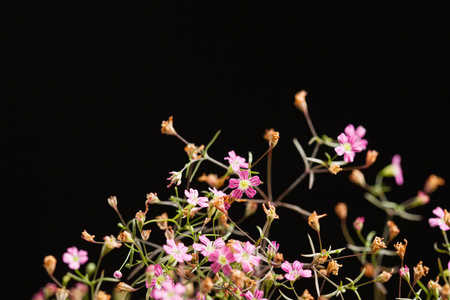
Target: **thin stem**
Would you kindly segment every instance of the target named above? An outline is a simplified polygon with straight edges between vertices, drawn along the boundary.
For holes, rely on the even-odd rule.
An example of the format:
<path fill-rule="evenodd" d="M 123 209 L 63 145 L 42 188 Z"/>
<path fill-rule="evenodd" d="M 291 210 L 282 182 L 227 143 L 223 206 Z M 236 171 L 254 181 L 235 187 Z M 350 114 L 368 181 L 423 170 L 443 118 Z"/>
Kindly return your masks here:
<path fill-rule="evenodd" d="M 267 165 L 267 189 L 269 201 L 272 202 L 273 197 L 272 196 L 272 159 L 273 153 L 271 149 L 270 148 L 268 152 Z"/>

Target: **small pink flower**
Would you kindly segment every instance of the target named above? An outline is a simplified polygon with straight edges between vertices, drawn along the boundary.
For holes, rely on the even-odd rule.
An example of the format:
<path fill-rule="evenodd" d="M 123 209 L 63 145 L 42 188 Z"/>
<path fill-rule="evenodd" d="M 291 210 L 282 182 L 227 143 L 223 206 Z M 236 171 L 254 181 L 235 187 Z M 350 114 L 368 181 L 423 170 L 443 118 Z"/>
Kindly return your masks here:
<path fill-rule="evenodd" d="M 403 174 L 401 166 L 401 156 L 398 154 L 397 154 L 393 156 L 392 161 L 393 172 L 397 185 L 402 185 L 404 181 L 403 178 Z"/>
<path fill-rule="evenodd" d="M 193 257 L 189 254 L 187 254 L 188 248 L 181 242 L 177 244 L 175 242 L 172 238 L 167 240 L 167 245 L 163 245 L 164 250 L 169 254 L 176 260 L 181 263 L 185 261 L 190 261 Z"/>
<path fill-rule="evenodd" d="M 444 211 L 441 207 L 436 207 L 433 211 L 433 213 L 439 218 L 431 218 L 428 220 L 431 227 L 435 227 L 439 226 L 441 230 L 446 231 L 448 231 L 450 228 L 445 222 L 444 219 L 445 212 Z"/>
<path fill-rule="evenodd" d="M 164 273 L 162 268 L 161 265 L 157 264 L 155 265 L 150 265 L 147 269 L 150 267 L 151 270 L 149 270 L 151 278 L 150 282 L 149 284 L 146 280 L 146 287 L 149 288 L 158 289 L 162 289 L 162 285 L 166 282 L 172 283 L 172 279 L 168 275 Z"/>
<path fill-rule="evenodd" d="M 219 249 L 226 245 L 221 237 L 217 238 L 214 242 L 212 242 L 204 235 L 199 236 L 200 243 L 195 243 L 192 245 L 195 250 L 200 252 L 203 256 L 207 257 L 217 249 Z"/>
<path fill-rule="evenodd" d="M 355 230 L 360 231 L 363 229 L 364 221 L 365 223 L 365 218 L 363 217 L 357 217 L 353 223 L 353 225 L 355 229 Z"/>
<path fill-rule="evenodd" d="M 119 279 L 123 276 L 120 270 L 116 270 L 113 275 L 114 278 Z"/>
<path fill-rule="evenodd" d="M 207 197 L 199 197 L 199 194 L 197 190 L 190 188 L 189 191 L 185 190 L 184 192 L 185 194 L 188 199 L 187 200 L 188 203 L 193 205 L 196 206 L 197 204 L 202 207 L 207 207 L 209 206 Z"/>
<path fill-rule="evenodd" d="M 223 191 L 217 190 L 215 187 L 211 189 L 210 187 L 209 189 L 213 194 L 213 199 L 219 198 L 227 195 L 225 194 L 227 193 L 221 192 Z"/>
<path fill-rule="evenodd" d="M 166 180 L 170 180 L 170 184 L 167 187 L 169 188 L 171 185 L 176 184 L 178 187 L 181 184 L 182 172 L 171 171 L 173 172 L 169 172 L 169 174 L 173 174 Z"/>
<path fill-rule="evenodd" d="M 259 290 L 256 290 L 254 294 L 250 291 L 247 291 L 244 295 L 240 295 L 243 296 L 248 300 L 267 300 L 267 298 L 262 298 L 264 294 L 263 291 Z"/>
<path fill-rule="evenodd" d="M 214 263 L 211 265 L 211 269 L 214 273 L 218 273 L 221 268 L 223 272 L 227 277 L 231 272 L 232 268 L 231 269 L 230 263 L 236 262 L 233 254 L 229 248 L 227 247 L 223 247 L 221 248 L 216 250 L 212 253 L 209 256 L 209 261 Z"/>
<path fill-rule="evenodd" d="M 68 264 L 69 268 L 73 270 L 76 270 L 80 268 L 80 266 L 88 261 L 88 256 L 86 251 L 84 250 L 78 250 L 75 246 L 67 249 L 67 252 L 63 254 L 63 262 L 67 264 Z"/>
<path fill-rule="evenodd" d="M 362 139 L 364 136 L 366 132 L 366 129 L 362 126 L 361 125 L 356 128 L 351 124 L 349 124 L 344 130 L 345 134 L 348 136 L 356 136 L 357 138 L 357 143 L 358 141 L 361 145 L 363 151 L 364 150 L 367 148 L 368 141 L 366 139 Z"/>
<path fill-rule="evenodd" d="M 281 266 L 282 270 L 286 271 L 285 277 L 287 280 L 294 281 L 298 279 L 299 277 L 303 277 L 308 278 L 312 276 L 312 271 L 310 270 L 303 270 L 303 264 L 296 260 L 292 264 L 287 261 L 284 261 Z"/>
<path fill-rule="evenodd" d="M 239 156 L 236 155 L 234 151 L 231 151 L 227 154 L 230 156 L 223 158 L 228 161 L 234 171 L 237 172 L 241 169 L 239 168 L 248 168 L 248 163 L 245 162 L 245 158 L 243 158 Z"/>
<path fill-rule="evenodd" d="M 356 152 L 361 152 L 364 148 L 362 143 L 360 142 L 358 137 L 355 135 L 346 135 L 345 133 L 341 133 L 338 137 L 338 142 L 339 140 L 340 145 L 334 148 L 335 152 L 340 156 L 344 155 L 344 161 L 347 162 L 353 162 L 355 155 Z"/>
<path fill-rule="evenodd" d="M 279 249 L 279 245 L 276 241 L 272 241 L 272 242 L 268 244 L 267 249 L 267 254 L 268 260 L 269 260 L 274 257 L 276 253 Z"/>
<path fill-rule="evenodd" d="M 403 278 L 408 281 L 410 280 L 410 274 L 409 269 L 405 264 L 403 267 L 399 269 L 399 275 Z"/>
<path fill-rule="evenodd" d="M 252 254 L 255 249 L 255 246 L 251 244 L 251 243 L 247 241 L 243 248 L 239 242 L 233 243 L 233 247 L 236 252 L 234 255 L 236 261 L 242 264 L 242 267 L 245 273 L 249 272 L 253 270 L 253 266 L 257 266 L 259 263 L 261 258 L 257 256 Z"/>
<path fill-rule="evenodd" d="M 243 194 L 244 191 L 247 196 L 247 197 L 252 198 L 255 196 L 256 192 L 252 187 L 254 186 L 258 186 L 261 182 L 258 176 L 254 176 L 250 178 L 249 177 L 249 172 L 248 170 L 244 170 L 242 171 L 238 171 L 239 179 L 234 179 L 234 178 L 229 180 L 229 188 L 236 188 L 236 189 L 232 191 L 231 196 L 238 199 L 242 198 Z"/>
<path fill-rule="evenodd" d="M 184 294 L 186 290 L 184 286 L 180 283 L 174 284 L 171 282 L 164 282 L 162 285 L 162 289 L 153 290 L 152 297 L 158 300 L 183 300 L 183 294 Z"/>

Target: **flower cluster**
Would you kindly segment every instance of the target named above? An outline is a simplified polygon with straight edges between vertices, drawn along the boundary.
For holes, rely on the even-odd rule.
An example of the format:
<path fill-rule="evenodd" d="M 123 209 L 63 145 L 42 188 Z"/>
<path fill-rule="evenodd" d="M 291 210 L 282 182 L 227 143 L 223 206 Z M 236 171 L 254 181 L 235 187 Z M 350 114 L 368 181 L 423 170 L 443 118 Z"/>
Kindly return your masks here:
<path fill-rule="evenodd" d="M 182 142 L 187 162 L 181 169 L 169 172 L 168 186 L 163 188 L 170 196 L 161 198 L 154 192 L 147 194 L 142 204 L 145 208 L 137 211 L 133 218 L 125 220 L 120 211 L 118 197 L 110 196 L 107 201 L 119 218 L 119 231 L 105 236 L 99 241 L 85 230 L 81 235 L 84 242 L 99 245 L 99 255 L 93 255 L 74 246 L 68 248 L 61 258 L 69 270 L 60 282 L 55 276 L 57 260 L 52 254 L 45 257 L 43 267 L 53 282 L 46 285 L 33 296 L 33 300 L 62 299 L 128 299 L 132 297 L 161 300 L 180 299 L 210 300 L 215 299 L 259 300 L 278 299 L 316 299 L 326 299 L 349 292 L 361 299 L 360 292 L 371 284 L 375 299 L 385 299 L 387 292 L 399 298 L 424 299 L 450 299 L 450 263 L 442 258 L 433 269 L 409 259 L 407 236 L 402 228 L 403 222 L 419 222 L 424 218 L 413 209 L 422 208 L 430 202 L 430 195 L 446 181 L 436 175 L 431 175 L 419 191 L 404 201 L 393 200 L 389 194 L 391 188 L 389 180 L 395 179 L 395 186 L 404 184 L 401 155 L 394 154 L 390 163 L 380 169 L 372 183 L 363 172 L 377 161 L 378 151 L 367 149 L 366 128 L 348 124 L 336 138 L 317 134 L 309 114 L 305 90 L 295 94 L 295 105 L 306 119 L 312 136 L 309 144 L 315 147 L 309 152 L 294 138 L 294 143 L 304 165 L 304 171 L 280 194 L 275 196 L 272 187 L 272 158 L 276 153 L 281 133 L 267 128 L 263 136 L 269 146 L 257 160 L 250 153 L 247 159 L 230 150 L 227 157 L 214 159 L 209 151 L 218 137 L 219 132 L 207 143 L 198 146 L 185 140 L 174 127 L 173 116 L 162 122 L 161 133 L 178 138 Z M 377 211 L 377 220 L 386 215 L 382 231 L 372 223 L 372 214 L 358 216 L 351 206 L 341 202 L 334 207 L 345 243 L 338 249 L 325 245 L 322 236 L 327 227 L 322 221 L 332 222 L 327 211 L 310 212 L 298 205 L 298 201 L 288 201 L 290 193 L 304 181 L 309 181 L 309 188 L 313 188 L 316 179 L 327 174 L 339 175 L 349 171 L 349 181 L 364 190 L 363 199 Z M 291 240 L 279 243 L 273 240 L 275 223 L 286 221 L 286 209 L 298 215 L 295 227 L 289 229 L 289 237 L 293 236 L 297 225 L 311 231 L 307 238 L 309 244 Z M 450 228 L 450 213 L 445 209 L 437 207 L 432 211 L 435 216 L 428 219 L 429 226 L 441 230 L 444 240 L 442 247 L 435 245 L 436 252 L 443 255 L 450 255 L 450 245 L 447 234 Z M 114 250 L 124 255 L 113 271 L 105 271 L 102 264 L 104 257 Z M 383 284 L 394 276 L 399 279 L 398 291 L 387 291 Z M 208 162 L 221 169 L 221 173 L 198 173 Z M 358 264 L 362 270 L 356 274 L 348 274 L 347 262 Z M 300 256 L 287 259 L 280 250 L 290 247 Z M 367 150 L 365 163 L 357 163 L 356 154 Z M 263 170 L 259 161 L 266 159 L 266 181 L 262 182 Z M 259 225 L 251 216 L 258 213 L 263 214 Z M 437 274 L 426 283 L 422 282 L 431 271 Z M 108 284 L 114 284 L 114 291 L 107 293 Z M 317 209 L 328 210 L 326 206 L 317 204 Z M 97 262 L 89 261 L 89 257 L 99 257 Z M 314 292 L 309 292 L 306 286 L 314 286 Z M 154 205 L 162 208 L 163 212 L 153 209 Z M 387 256 L 398 257 L 394 263 Z M 255 230 L 242 230 L 245 225 Z"/>

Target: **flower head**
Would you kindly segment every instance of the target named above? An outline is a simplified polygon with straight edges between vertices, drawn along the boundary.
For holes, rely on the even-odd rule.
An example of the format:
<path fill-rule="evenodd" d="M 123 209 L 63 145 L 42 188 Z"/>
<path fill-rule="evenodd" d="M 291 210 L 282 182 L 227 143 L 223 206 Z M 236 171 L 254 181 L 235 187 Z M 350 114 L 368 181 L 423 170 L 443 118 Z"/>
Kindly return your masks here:
<path fill-rule="evenodd" d="M 146 280 L 146 287 L 149 288 L 158 289 L 162 289 L 162 287 L 163 283 L 168 282 L 172 283 L 172 281 L 171 277 L 163 272 L 161 265 L 157 264 L 155 265 L 150 265 L 146 270 L 146 275 L 148 275 L 148 280 Z M 150 280 L 150 282 L 147 281 Z"/>
<path fill-rule="evenodd" d="M 267 298 L 262 298 L 264 294 L 263 291 L 259 290 L 256 290 L 254 294 L 250 291 L 248 291 L 244 294 L 242 295 L 248 300 L 267 300 Z"/>
<path fill-rule="evenodd" d="M 362 148 L 362 150 L 365 150 L 367 147 L 368 142 L 366 139 L 362 139 L 364 136 L 366 132 L 366 129 L 362 126 L 361 125 L 356 128 L 351 124 L 349 124 L 344 130 L 345 134 L 348 136 L 354 136 L 357 138 L 357 142 L 359 142 Z"/>
<path fill-rule="evenodd" d="M 123 276 L 120 270 L 116 270 L 113 275 L 114 278 L 119 279 Z"/>
<path fill-rule="evenodd" d="M 410 274 L 409 269 L 405 264 L 403 267 L 399 269 L 399 275 L 407 281 L 409 282 L 410 278 Z"/>
<path fill-rule="evenodd" d="M 353 226 L 356 231 L 360 231 L 362 230 L 364 225 L 365 219 L 364 217 L 357 217 L 353 223 Z"/>
<path fill-rule="evenodd" d="M 158 289 L 153 291 L 152 295 L 154 299 L 161 300 L 183 300 L 183 294 L 184 294 L 186 290 L 185 286 L 180 283 L 174 284 L 171 282 L 164 282 L 162 285 L 162 289 Z"/>
<path fill-rule="evenodd" d="M 243 271 L 247 273 L 253 270 L 253 267 L 259 264 L 261 258 L 257 256 L 252 254 L 255 250 L 255 246 L 251 244 L 251 243 L 247 241 L 244 246 L 243 248 L 240 243 L 235 243 L 233 244 L 233 248 L 236 252 L 234 255 L 236 261 L 242 264 Z"/>
<path fill-rule="evenodd" d="M 376 236 L 373 241 L 372 246 L 372 252 L 374 253 L 378 251 L 383 248 L 387 248 L 383 240 L 385 238 L 381 238 L 377 236 Z"/>
<path fill-rule="evenodd" d="M 335 152 L 340 156 L 344 155 L 344 161 L 347 162 L 353 162 L 355 155 L 355 153 L 360 152 L 364 149 L 364 147 L 359 138 L 355 135 L 346 135 L 345 133 L 341 133 L 338 137 L 338 140 L 340 145 L 334 148 Z"/>
<path fill-rule="evenodd" d="M 185 261 L 190 261 L 192 258 L 191 254 L 187 254 L 188 248 L 181 242 L 180 241 L 177 245 L 173 239 L 168 239 L 166 245 L 163 245 L 164 250 L 169 254 L 177 261 L 181 263 Z"/>
<path fill-rule="evenodd" d="M 209 206 L 207 197 L 199 197 L 199 194 L 197 190 L 190 188 L 189 191 L 185 190 L 184 192 L 187 198 L 187 202 L 195 206 L 198 204 L 199 206 L 203 207 L 207 207 Z"/>
<path fill-rule="evenodd" d="M 303 270 L 303 264 L 296 260 L 292 264 L 287 261 L 283 262 L 281 266 L 282 270 L 283 270 L 287 273 L 284 275 L 287 280 L 294 281 L 298 279 L 299 277 L 303 277 L 308 278 L 312 276 L 312 271 L 310 270 Z"/>
<path fill-rule="evenodd" d="M 214 242 L 210 241 L 205 235 L 198 236 L 201 243 L 195 243 L 192 245 L 195 250 L 200 252 L 203 256 L 207 257 L 217 249 L 219 249 L 226 245 L 221 237 L 217 238 Z"/>
<path fill-rule="evenodd" d="M 438 217 L 436 218 L 431 218 L 428 220 L 431 227 L 435 227 L 439 226 L 440 229 L 444 231 L 448 231 L 450 228 L 445 222 L 444 219 L 445 214 L 444 210 L 440 207 L 436 207 L 433 211 L 433 213 Z"/>
<path fill-rule="evenodd" d="M 63 254 L 63 258 L 62 258 L 64 263 L 68 264 L 69 268 L 73 270 L 76 270 L 80 268 L 80 266 L 88 261 L 88 256 L 86 251 L 84 250 L 79 250 L 74 246 L 68 248 L 66 253 Z"/>
<path fill-rule="evenodd" d="M 234 153 L 236 152 L 232 150 L 233 151 L 228 152 L 228 155 L 230 156 L 223 158 L 226 160 L 227 160 L 234 171 L 237 172 L 241 169 L 239 168 L 248 168 L 248 163 L 245 162 L 245 158 L 238 156 Z"/>
<path fill-rule="evenodd" d="M 233 254 L 229 248 L 227 247 L 223 247 L 219 249 L 217 249 L 212 253 L 209 256 L 209 261 L 214 263 L 211 266 L 211 270 L 215 273 L 219 272 L 221 268 L 223 272 L 227 277 L 231 272 L 232 268 L 231 269 L 230 263 L 236 262 Z"/>
<path fill-rule="evenodd" d="M 248 170 L 244 170 L 242 171 L 238 171 L 239 179 L 234 179 L 234 178 L 229 180 L 229 188 L 236 189 L 232 191 L 231 196 L 238 199 L 242 198 L 244 191 L 247 196 L 247 197 L 252 198 L 255 196 L 256 192 L 253 188 L 254 186 L 258 186 L 261 182 L 258 176 L 254 176 L 250 178 L 249 177 L 249 172 Z"/>

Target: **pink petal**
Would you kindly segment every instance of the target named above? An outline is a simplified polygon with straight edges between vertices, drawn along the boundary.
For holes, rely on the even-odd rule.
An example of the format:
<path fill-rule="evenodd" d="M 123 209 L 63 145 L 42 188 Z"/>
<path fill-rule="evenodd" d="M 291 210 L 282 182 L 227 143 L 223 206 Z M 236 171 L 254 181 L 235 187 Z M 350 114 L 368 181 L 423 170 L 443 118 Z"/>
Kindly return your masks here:
<path fill-rule="evenodd" d="M 348 142 L 348 138 L 346 134 L 345 136 L 345 133 L 341 133 L 338 137 L 339 138 L 337 138 L 340 144 L 344 144 Z"/>
<path fill-rule="evenodd" d="M 232 191 L 231 196 L 238 199 L 241 199 L 243 194 L 243 190 L 240 189 L 236 189 Z"/>
<path fill-rule="evenodd" d="M 223 273 L 227 276 L 231 273 L 232 268 L 231 267 L 228 263 L 226 266 L 225 264 L 222 268 Z"/>
<path fill-rule="evenodd" d="M 365 133 L 366 135 L 366 129 L 362 126 L 361 125 L 357 127 L 356 130 L 355 134 L 359 137 L 361 138 L 364 137 Z"/>
<path fill-rule="evenodd" d="M 281 266 L 282 270 L 288 273 L 291 271 L 292 271 L 292 267 L 290 263 L 288 261 L 284 261 L 286 262 L 283 262 Z"/>
<path fill-rule="evenodd" d="M 259 176 L 254 176 L 250 178 L 249 181 L 251 186 L 258 186 L 261 182 L 259 178 Z"/>
<path fill-rule="evenodd" d="M 448 231 L 450 228 L 450 227 L 443 222 L 442 222 L 439 227 L 441 227 L 439 228 L 443 231 Z"/>
<path fill-rule="evenodd" d="M 242 170 L 244 171 L 239 171 L 238 174 L 241 180 L 248 180 L 249 176 L 249 171 L 247 170 Z"/>
<path fill-rule="evenodd" d="M 250 187 L 245 190 L 245 195 L 246 193 L 247 197 L 252 198 L 256 195 L 257 192 L 252 188 Z"/>
<path fill-rule="evenodd" d="M 233 179 L 235 178 L 229 180 L 229 188 L 237 188 L 239 185 L 240 180 L 238 179 Z"/>
<path fill-rule="evenodd" d="M 345 134 L 348 135 L 355 135 L 355 129 L 353 125 L 351 124 L 349 124 L 349 126 L 348 124 L 344 130 Z"/>
<path fill-rule="evenodd" d="M 303 277 L 307 278 L 312 277 L 312 271 L 310 270 L 302 270 L 301 273 L 301 277 Z"/>
<path fill-rule="evenodd" d="M 344 155 L 344 161 L 347 162 L 353 162 L 355 154 L 356 153 L 352 151 L 350 152 L 345 152 Z"/>
<path fill-rule="evenodd" d="M 429 225 L 432 227 L 434 227 L 439 226 L 442 220 L 438 218 L 431 218 L 427 221 L 429 221 Z"/>
<path fill-rule="evenodd" d="M 222 238 L 221 237 L 217 238 L 214 242 L 215 243 L 213 243 L 216 248 L 223 248 L 221 247 L 225 246 L 225 244 Z"/>
<path fill-rule="evenodd" d="M 440 218 L 443 218 L 445 214 L 444 210 L 440 207 L 436 207 L 432 212 L 437 216 Z"/>
<path fill-rule="evenodd" d="M 345 152 L 345 150 L 343 146 L 338 146 L 334 148 L 335 152 L 340 156 L 342 156 Z"/>

